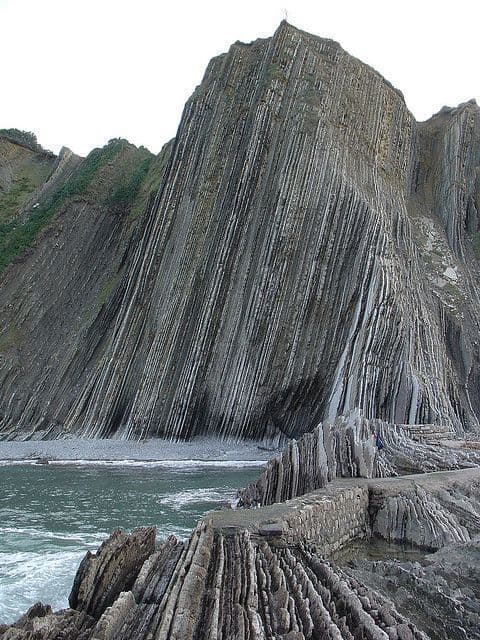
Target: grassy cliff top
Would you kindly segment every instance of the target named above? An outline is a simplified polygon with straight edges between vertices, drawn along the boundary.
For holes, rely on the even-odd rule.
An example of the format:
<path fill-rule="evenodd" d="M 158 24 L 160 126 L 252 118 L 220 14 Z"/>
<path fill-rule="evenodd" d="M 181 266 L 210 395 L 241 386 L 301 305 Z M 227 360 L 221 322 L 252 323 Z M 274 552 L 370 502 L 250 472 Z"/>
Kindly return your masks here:
<path fill-rule="evenodd" d="M 0 138 L 3 138 L 18 145 L 22 146 L 36 153 L 43 153 L 53 156 L 55 155 L 50 151 L 46 150 L 38 143 L 36 135 L 32 132 L 25 131 L 14 128 L 8 129 L 0 129 Z"/>
<path fill-rule="evenodd" d="M 34 243 L 39 233 L 52 222 L 70 202 L 80 200 L 94 208 L 99 206 L 108 208 L 120 216 L 128 215 L 139 197 L 144 183 L 156 157 L 144 147 L 137 147 L 123 139 L 111 139 L 104 147 L 95 149 L 83 159 L 71 154 L 68 162 L 44 151 L 36 141 L 36 135 L 14 129 L 2 129 L 0 136 L 0 272 Z"/>

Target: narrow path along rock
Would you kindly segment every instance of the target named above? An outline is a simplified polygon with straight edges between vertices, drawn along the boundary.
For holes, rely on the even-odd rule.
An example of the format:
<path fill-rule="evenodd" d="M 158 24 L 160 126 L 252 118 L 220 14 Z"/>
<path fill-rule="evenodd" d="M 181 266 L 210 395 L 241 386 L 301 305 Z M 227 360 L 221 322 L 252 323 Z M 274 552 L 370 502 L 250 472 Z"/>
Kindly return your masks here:
<path fill-rule="evenodd" d="M 269 462 L 258 480 L 239 492 L 237 504 L 241 507 L 262 506 L 291 499 L 315 489 L 325 487 L 327 482 L 337 477 L 382 477 L 480 466 L 480 455 L 477 449 L 450 447 L 439 444 L 426 444 L 424 440 L 431 440 L 433 431 L 430 425 L 423 430 L 422 425 L 392 425 L 379 420 L 368 420 L 357 412 L 351 412 L 345 416 L 339 416 L 334 421 L 321 424 L 298 440 L 289 442 L 283 452 Z M 375 434 L 379 434 L 383 442 L 383 448 L 380 453 L 375 446 Z"/>
<path fill-rule="evenodd" d="M 429 623 L 425 613 L 429 601 L 435 598 L 434 579 L 448 567 L 448 549 L 452 548 L 462 563 L 462 550 L 467 554 L 464 561 L 469 568 L 480 541 L 480 467 L 388 478 L 337 478 L 320 490 L 262 508 L 216 511 L 199 524 L 188 541 L 180 542 L 171 537 L 154 550 L 152 529 L 138 529 L 130 536 L 116 532 L 104 543 L 96 555 L 87 554 L 78 571 L 70 601 L 72 609 L 54 614 L 40 604 L 11 628 L 0 629 L 1 640 L 20 638 L 44 640 L 60 629 L 68 629 L 69 638 L 87 640 L 116 640 L 161 638 L 165 640 L 264 639 L 302 639 L 324 637 L 335 639 L 427 639 L 438 623 Z M 400 565 L 387 561 L 374 564 L 359 560 L 353 568 L 341 569 L 330 561 L 358 539 L 367 542 L 373 535 L 426 549 L 442 549 L 435 565 Z M 480 589 L 477 572 L 470 570 L 464 622 L 472 640 L 480 637 L 474 625 Z M 405 585 L 415 584 L 416 594 L 424 599 L 417 604 L 398 598 L 388 585 L 391 579 Z M 451 598 L 447 581 L 443 585 L 441 598 Z M 378 593 L 374 575 L 382 576 L 379 585 L 384 593 Z M 459 612 L 451 620 L 462 621 Z"/>

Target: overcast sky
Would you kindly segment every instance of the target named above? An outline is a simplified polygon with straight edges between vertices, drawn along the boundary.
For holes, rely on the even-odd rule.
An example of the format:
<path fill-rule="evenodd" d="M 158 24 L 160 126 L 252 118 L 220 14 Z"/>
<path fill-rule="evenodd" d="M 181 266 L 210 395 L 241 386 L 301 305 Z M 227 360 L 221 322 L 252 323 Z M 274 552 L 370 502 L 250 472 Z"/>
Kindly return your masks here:
<path fill-rule="evenodd" d="M 452 106 L 472 98 L 480 102 L 480 0 L 427 1 L 423 0 L 240 0 L 233 1 L 136 0 L 0 0 L 0 48 L 1 70 L 0 128 L 14 127 L 34 131 L 42 145 L 57 152 L 63 144 L 83 155 L 113 137 L 124 137 L 155 152 L 175 133 L 185 101 L 199 82 L 210 58 L 224 51 L 236 40 L 247 41 L 272 34 L 287 11 L 289 22 L 312 33 L 339 41 L 346 50 L 374 67 L 404 93 L 408 106 L 418 120 L 424 120 L 446 104 Z"/>

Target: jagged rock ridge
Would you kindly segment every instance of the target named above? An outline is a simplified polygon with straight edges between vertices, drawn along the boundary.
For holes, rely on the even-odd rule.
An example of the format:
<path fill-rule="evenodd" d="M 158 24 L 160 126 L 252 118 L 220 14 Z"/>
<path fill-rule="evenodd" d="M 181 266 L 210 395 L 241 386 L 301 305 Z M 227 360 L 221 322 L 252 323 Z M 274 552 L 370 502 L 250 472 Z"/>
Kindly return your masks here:
<path fill-rule="evenodd" d="M 89 324 L 74 322 L 69 335 L 83 335 L 72 349 L 54 351 L 26 310 L 34 294 L 17 302 L 13 289 L 22 278 L 38 278 L 37 256 L 48 256 L 42 288 L 57 280 L 66 263 L 54 256 L 44 237 L 27 263 L 16 265 L 6 274 L 0 298 L 4 334 L 14 316 L 21 327 L 0 368 L 0 425 L 5 438 L 24 432 L 39 436 L 67 431 L 99 438 L 118 433 L 126 437 L 164 436 L 176 439 L 207 431 L 240 437 L 260 437 L 270 433 L 300 434 L 355 407 L 367 417 L 398 423 L 436 423 L 457 431 L 479 428 L 478 264 L 476 257 L 479 221 L 480 111 L 473 102 L 442 112 L 426 123 L 417 124 L 397 91 L 377 73 L 345 52 L 337 43 L 309 35 L 283 22 L 273 37 L 246 45 L 239 43 L 210 63 L 204 79 L 186 105 L 176 138 L 165 154 L 165 173 L 155 197 L 149 200 L 134 242 L 126 248 L 121 224 L 99 230 L 99 240 L 114 239 L 89 257 L 96 275 L 109 268 L 111 289 L 102 310 Z M 30 356 L 29 384 L 23 384 L 22 360 Z M 75 308 L 82 311 L 82 295 L 67 287 Z M 24 332 L 33 338 L 41 358 L 19 337 Z M 74 244 L 77 256 L 86 240 Z M 104 264 L 114 254 L 114 265 Z"/>
<path fill-rule="evenodd" d="M 379 420 L 369 420 L 353 411 L 349 415 L 337 417 L 334 421 L 318 425 L 312 432 L 306 434 L 299 439 L 290 441 L 279 455 L 270 460 L 259 478 L 238 493 L 238 507 L 263 506 L 286 501 L 325 486 L 335 478 L 380 478 L 480 466 L 480 452 L 474 450 L 438 446 L 445 436 L 445 429 L 438 430 L 428 425 L 409 426 L 388 424 Z M 377 433 L 385 446 L 382 455 L 377 455 L 376 440 Z"/>

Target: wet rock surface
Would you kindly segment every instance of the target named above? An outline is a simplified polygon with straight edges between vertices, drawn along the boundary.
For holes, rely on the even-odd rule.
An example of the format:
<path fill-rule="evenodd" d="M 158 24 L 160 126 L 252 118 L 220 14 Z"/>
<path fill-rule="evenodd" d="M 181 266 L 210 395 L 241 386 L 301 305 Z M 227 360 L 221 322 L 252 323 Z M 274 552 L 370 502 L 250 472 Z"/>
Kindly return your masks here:
<path fill-rule="evenodd" d="M 375 639 L 477 638 L 480 607 L 478 573 L 480 522 L 480 467 L 460 470 L 379 479 L 359 478 L 336 479 L 323 488 L 288 501 L 256 509 L 217 511 L 200 523 L 187 541 L 181 542 L 171 537 L 154 548 L 152 528 L 138 529 L 130 535 L 116 531 L 93 556 L 88 553 L 78 571 L 70 599 L 72 609 L 54 614 L 40 604 L 14 625 L 0 630 L 0 637 L 37 639 L 62 637 L 101 640 L 151 639 L 180 640 L 275 638 L 302 640 L 319 637 L 337 639 Z M 392 539 L 419 550 L 440 549 L 419 561 L 360 559 L 358 554 L 342 568 L 333 562 L 357 543 L 368 546 L 371 535 Z M 444 616 L 432 619 L 430 612 Z M 391 507 L 392 498 L 398 510 Z"/>
<path fill-rule="evenodd" d="M 345 570 L 347 574 L 368 585 L 395 601 L 397 609 L 427 632 L 432 639 L 441 640 L 480 639 L 480 540 L 477 536 L 467 542 L 450 545 L 433 554 L 426 556 L 422 562 L 406 562 L 391 560 L 376 561 L 356 560 Z"/>

